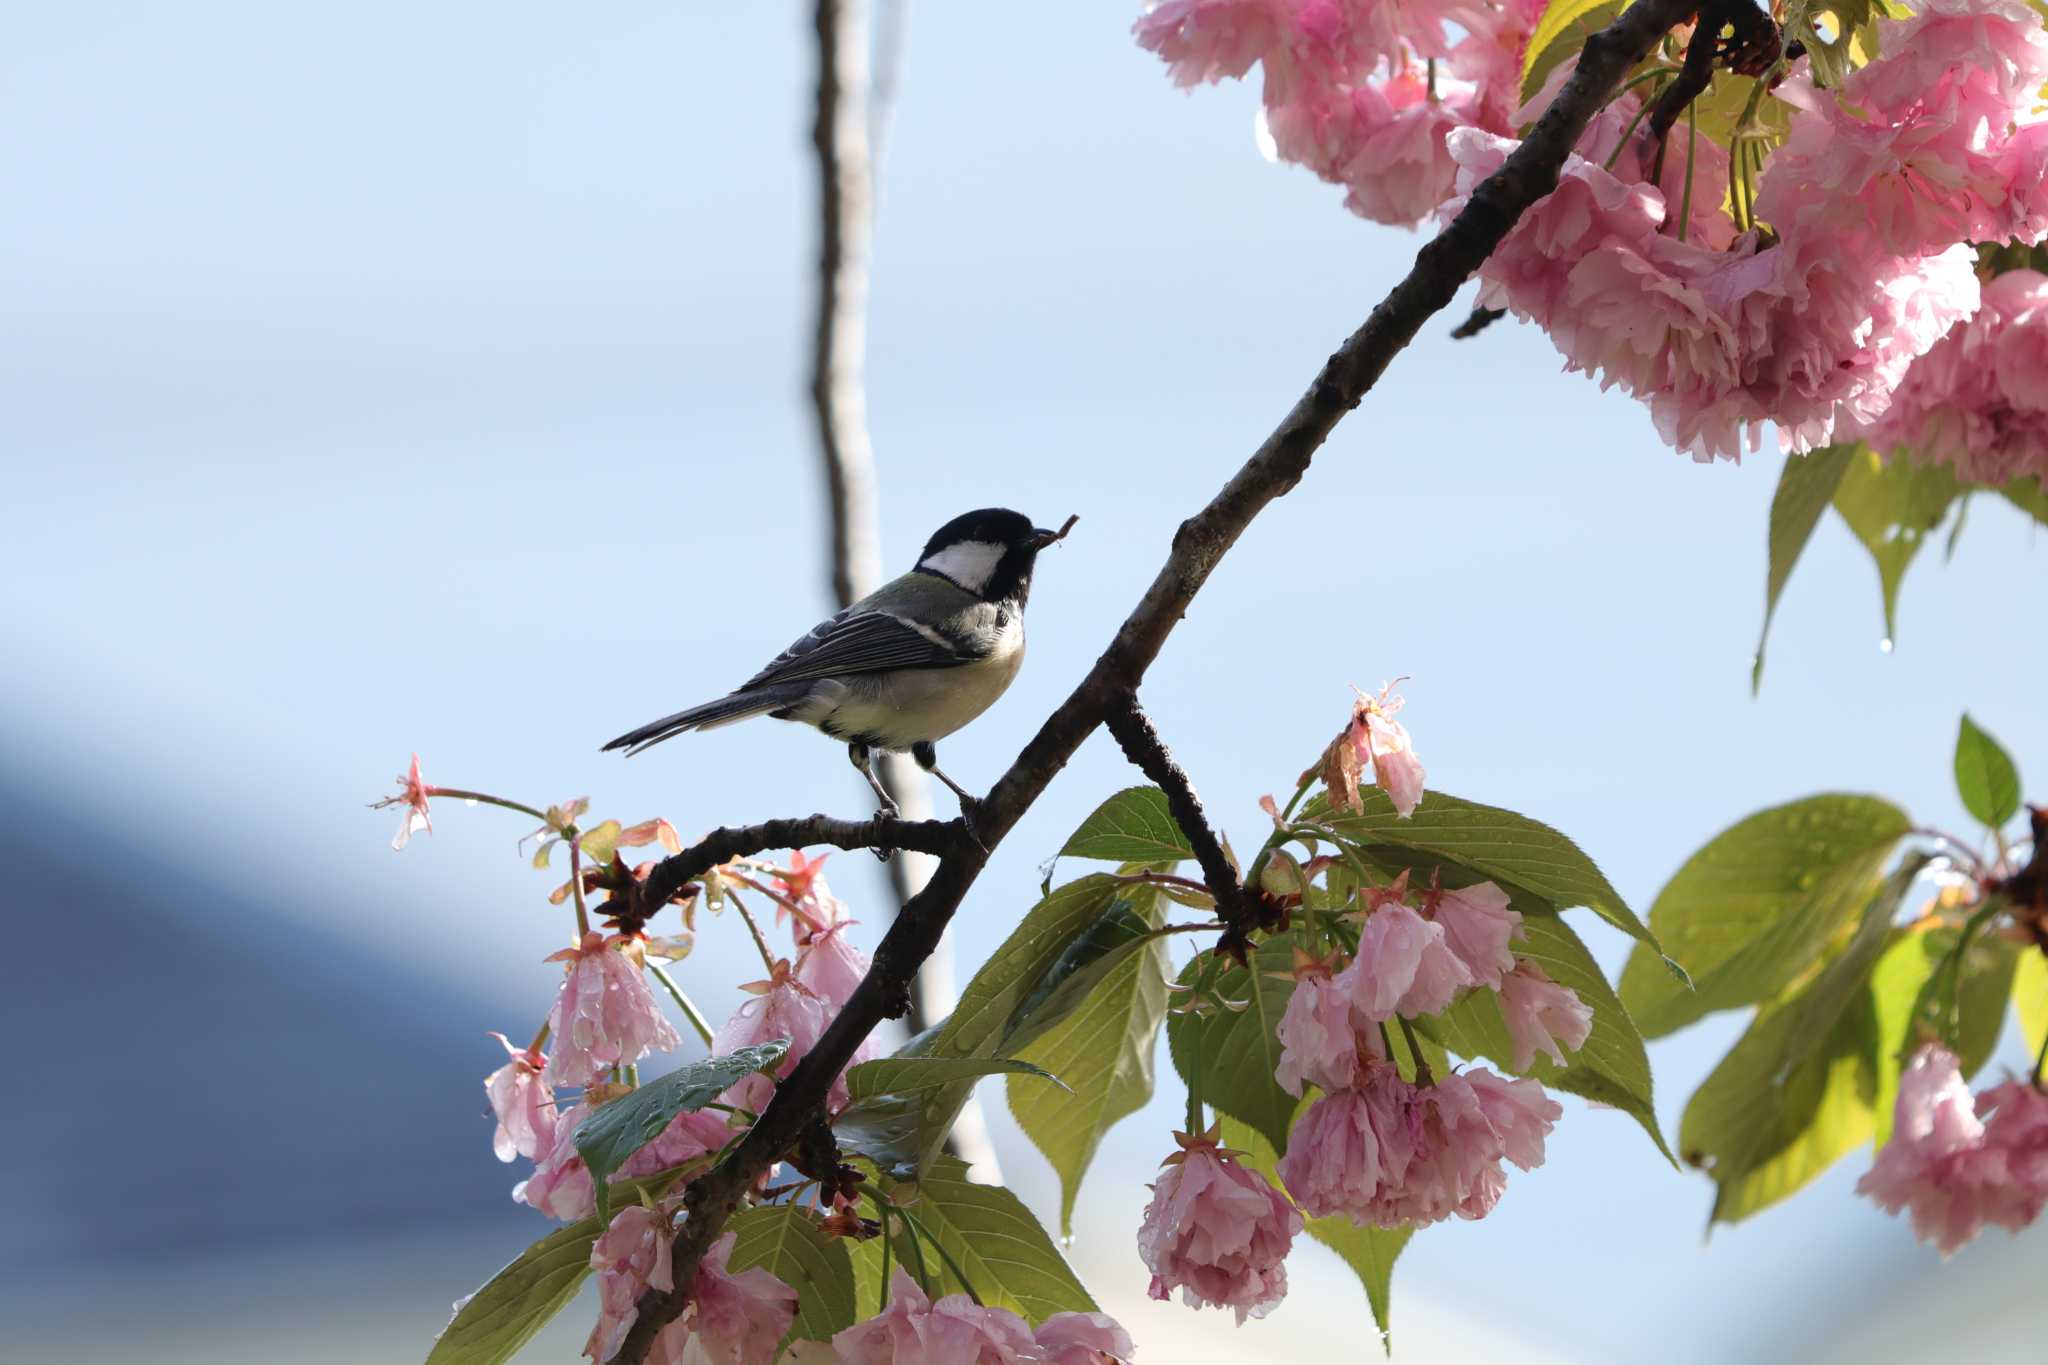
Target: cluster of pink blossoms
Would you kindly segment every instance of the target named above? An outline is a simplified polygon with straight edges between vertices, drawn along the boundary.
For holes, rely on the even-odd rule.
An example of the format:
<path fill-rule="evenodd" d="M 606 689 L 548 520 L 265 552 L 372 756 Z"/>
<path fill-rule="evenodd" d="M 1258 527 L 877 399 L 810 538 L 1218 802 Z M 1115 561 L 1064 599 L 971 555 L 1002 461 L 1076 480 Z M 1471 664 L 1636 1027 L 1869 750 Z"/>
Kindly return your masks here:
<path fill-rule="evenodd" d="M 893 1273 L 887 1307 L 881 1314 L 839 1331 L 830 1342 L 796 1342 L 784 1358 L 794 1365 L 1121 1365 L 1135 1353 L 1129 1336 L 1112 1318 L 1100 1313 L 1064 1312 L 1048 1316 L 1035 1331 L 1022 1317 L 1004 1308 L 981 1306 L 963 1292 L 944 1296 L 934 1302 L 899 1265 Z"/>
<path fill-rule="evenodd" d="M 653 1365 L 770 1365 L 795 1318 L 799 1294 L 767 1269 L 756 1266 L 734 1274 L 728 1268 L 737 1234 L 727 1232 L 701 1258 L 688 1304 L 681 1315 L 658 1334 L 646 1358 Z M 672 1292 L 673 1207 L 633 1205 L 620 1210 L 594 1244 L 591 1257 L 600 1296 L 600 1316 L 585 1347 L 585 1354 L 600 1365 L 616 1354 L 638 1317 L 638 1299 L 649 1288 Z"/>
<path fill-rule="evenodd" d="M 1544 327 L 1568 364 L 1644 401 L 1664 439 L 1702 461 L 1757 449 L 1768 421 L 1787 450 L 1804 450 L 1846 437 L 1899 438 L 1881 422 L 1913 363 L 1979 308 L 1972 241 L 2039 243 L 2048 233 L 2048 129 L 2037 93 L 2048 79 L 2048 32 L 2024 0 L 1929 0 L 1912 18 L 1880 25 L 1880 57 L 1855 72 L 1839 92 L 1815 89 L 1799 66 L 1774 92 L 1795 110 L 1788 139 L 1768 160 L 1757 194 L 1756 217 L 1770 229 L 1739 232 L 1726 213 L 1729 153 L 1707 137 L 1672 136 L 1654 185 L 1655 148 L 1638 116 L 1641 90 L 1621 93 L 1594 119 L 1553 193 L 1527 214 L 1482 269 L 1480 302 Z M 1450 216 L 1516 146 L 1515 134 L 1547 104 L 1574 66 L 1564 62 L 1527 108 L 1518 107 L 1525 47 L 1542 3 L 1524 0 L 1168 0 L 1139 19 L 1135 32 L 1185 86 L 1265 69 L 1263 117 L 1275 152 L 1349 188 L 1348 207 L 1379 222 L 1416 223 L 1433 212 Z M 1965 421 L 1940 413 L 1904 432 L 1963 470 L 2034 472 L 2048 465 L 2028 408 L 2013 429 L 2004 392 Z M 1906 422 L 1945 396 L 1964 402 L 1983 395 L 1930 377 Z"/>
<path fill-rule="evenodd" d="M 1988 1224 L 2017 1232 L 2034 1222 L 2048 1204 L 2048 1095 L 2028 1081 L 2008 1081 L 1972 1097 L 1954 1055 L 1932 1044 L 1917 1052 L 1900 1078 L 1892 1136 L 1856 1188 L 1893 1214 L 1910 1209 L 1916 1236 L 1948 1255 L 1966 1245 Z"/>
<path fill-rule="evenodd" d="M 1511 943 L 1525 932 L 1505 893 L 1491 881 L 1456 890 L 1432 889 L 1411 907 L 1405 873 L 1392 887 L 1370 891 L 1356 953 L 1346 965 L 1299 955 L 1295 987 L 1276 1032 L 1283 1048 L 1275 1079 L 1291 1095 L 1311 1084 L 1325 1091 L 1297 1120 L 1277 1168 L 1287 1196 L 1217 1143 L 1215 1135 L 1177 1135 L 1181 1147 L 1156 1185 L 1139 1238 L 1155 1299 L 1179 1289 L 1189 1304 L 1230 1307 L 1242 1319 L 1269 1311 L 1287 1292 L 1284 1260 L 1306 1213 L 1386 1228 L 1422 1226 L 1450 1217 L 1484 1218 L 1505 1191 L 1504 1159 L 1527 1171 L 1543 1162 L 1545 1138 L 1563 1111 L 1534 1079 L 1506 1079 L 1482 1067 L 1411 1083 L 1389 1059 L 1381 1027 L 1390 1020 L 1440 1014 L 1469 988 L 1496 990 L 1513 1041 L 1516 1070 L 1526 1070 L 1540 1051 L 1559 1063 L 1591 1033 L 1592 1012 L 1576 995 L 1515 954 Z"/>

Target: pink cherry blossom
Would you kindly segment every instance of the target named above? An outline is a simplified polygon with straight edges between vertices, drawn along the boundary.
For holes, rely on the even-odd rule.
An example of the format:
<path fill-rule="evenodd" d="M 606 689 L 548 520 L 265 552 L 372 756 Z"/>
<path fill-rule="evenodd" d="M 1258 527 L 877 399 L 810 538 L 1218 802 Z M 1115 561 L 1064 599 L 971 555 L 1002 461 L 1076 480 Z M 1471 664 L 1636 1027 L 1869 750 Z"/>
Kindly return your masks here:
<path fill-rule="evenodd" d="M 1474 1067 L 1417 1089 L 1410 1119 L 1415 1151 L 1402 1184 L 1385 1190 L 1368 1212 L 1368 1220 L 1381 1227 L 1423 1226 L 1454 1215 L 1475 1220 L 1489 1213 L 1505 1190 L 1506 1177 L 1499 1164 L 1505 1158 L 1527 1170 L 1544 1160 L 1543 1141 L 1563 1111 L 1533 1080 L 1504 1080 L 1486 1069 Z"/>
<path fill-rule="evenodd" d="M 794 979 L 829 1005 L 835 1011 L 844 1004 L 872 966 L 869 956 L 851 943 L 846 931 L 854 921 L 841 920 L 813 935 L 798 956 L 793 971 Z"/>
<path fill-rule="evenodd" d="M 611 1067 L 634 1064 L 651 1051 L 675 1049 L 682 1040 L 664 1017 L 647 984 L 632 941 L 623 935 L 606 936 L 593 930 L 576 946 L 550 956 L 547 960 L 566 962 L 565 979 L 548 1019 L 555 1047 L 547 1062 L 546 1079 L 553 1085 L 588 1085 L 600 1080 Z"/>
<path fill-rule="evenodd" d="M 1916 1235 L 1950 1254 L 1974 1238 L 1982 1222 L 1971 1187 L 1978 1184 L 1971 1159 L 1982 1151 L 1984 1132 L 1956 1058 L 1944 1048 L 1928 1044 L 1914 1055 L 1900 1078 L 1891 1137 L 1855 1188 L 1893 1214 L 1910 1207 Z"/>
<path fill-rule="evenodd" d="M 1339 986 L 1327 962 L 1313 959 L 1296 962 L 1296 985 L 1274 1033 L 1283 1047 L 1275 1075 L 1277 1083 L 1291 1095 L 1300 1096 L 1304 1082 L 1330 1091 L 1348 1088 L 1357 1081 L 1362 1056 L 1381 1057 L 1385 1052 L 1377 1028 L 1355 1008 L 1350 982 Z"/>
<path fill-rule="evenodd" d="M 1473 86 L 1439 74 L 1434 98 L 1423 75 L 1409 68 L 1388 80 L 1336 89 L 1267 111 L 1267 122 L 1277 157 L 1304 165 L 1329 182 L 1347 186 L 1346 208 L 1371 221 L 1412 228 L 1430 216 L 1453 191 L 1457 169 L 1444 144 L 1448 132 L 1470 122 L 1478 92 Z"/>
<path fill-rule="evenodd" d="M 518 1049 L 501 1033 L 493 1033 L 511 1058 L 485 1080 L 485 1089 L 498 1124 L 493 1137 L 493 1151 L 501 1162 L 511 1162 L 517 1155 L 531 1159 L 553 1145 L 557 1116 L 554 1093 L 542 1075 L 546 1060 L 536 1048 Z"/>
<path fill-rule="evenodd" d="M 1240 1324 L 1249 1316 L 1262 1317 L 1286 1295 L 1285 1257 L 1303 1224 L 1301 1216 L 1271 1183 L 1218 1148 L 1213 1138 L 1181 1136 L 1182 1151 L 1173 1156 L 1157 1181 L 1138 1235 L 1139 1250 L 1152 1275 L 1148 1293 L 1153 1299 L 1166 1300 L 1177 1287 L 1188 1305 L 1233 1308 Z"/>
<path fill-rule="evenodd" d="M 647 1357 L 651 1365 L 771 1365 L 796 1316 L 799 1293 L 763 1266 L 755 1266 L 734 1274 L 728 1268 L 737 1233 L 726 1232 L 707 1250 L 701 1259 L 684 1314 L 661 1331 Z"/>
<path fill-rule="evenodd" d="M 1397 1014 L 1409 1018 L 1438 1013 L 1449 1006 L 1460 989 L 1476 984 L 1474 976 L 1448 944 L 1443 927 L 1427 920 L 1406 904 L 1389 903 L 1369 913 L 1360 929 L 1357 955 L 1339 977 L 1340 987 L 1348 993 L 1356 1010 L 1368 1020 L 1386 1020 Z"/>
<path fill-rule="evenodd" d="M 1098 1312 L 1062 1312 L 1046 1317 L 1035 1333 L 1036 1346 L 1044 1365 L 1122 1365 L 1133 1357 L 1135 1349 L 1130 1336 L 1112 1317 Z"/>
<path fill-rule="evenodd" d="M 1931 95 L 1939 98 L 1952 86 L 1995 99 L 2015 109 L 2024 108 L 2048 79 L 2048 38 L 2039 15 L 2021 0 L 1921 0 L 1912 16 L 1900 22 L 1885 21 L 1879 25 L 1879 57 L 1852 73 L 1843 88 L 1849 99 L 1862 106 L 1891 114 L 1908 110 Z"/>
<path fill-rule="evenodd" d="M 774 1071 L 775 1080 L 787 1076 L 823 1035 L 838 1007 L 802 983 L 786 961 L 777 963 L 770 979 L 742 987 L 751 994 L 716 1033 L 711 1049 L 714 1055 L 723 1055 L 744 1047 L 779 1039 L 789 1039 L 790 1049 Z M 724 1094 L 724 1102 L 757 1113 L 765 1109 L 774 1092 L 774 1081 L 768 1075 L 757 1073 L 743 1079 Z M 837 1111 L 850 1100 L 842 1073 L 828 1091 L 828 1104 Z M 873 1039 L 864 1040 L 851 1061 L 856 1063 L 875 1055 Z"/>
<path fill-rule="evenodd" d="M 400 792 L 373 803 L 372 809 L 382 809 L 394 806 L 403 806 L 401 825 L 391 844 L 394 851 L 403 851 L 412 835 L 421 831 L 433 833 L 428 799 L 438 791 L 424 782 L 417 753 L 412 755 L 408 772 L 397 779 L 400 784 Z"/>
<path fill-rule="evenodd" d="M 1517 126 L 1517 111 L 1521 103 L 1526 44 L 1547 5 L 1547 0 L 1507 0 L 1497 5 L 1478 3 L 1464 7 L 1453 17 L 1467 35 L 1451 48 L 1449 72 L 1477 88 L 1473 123 L 1499 135 L 1513 135 Z"/>
<path fill-rule="evenodd" d="M 590 1264 L 597 1277 L 601 1311 L 583 1352 L 600 1365 L 615 1355 L 638 1317 L 637 1299 L 648 1287 L 672 1291 L 670 1216 L 652 1208 L 633 1203 L 619 1210 L 591 1248 Z"/>
<path fill-rule="evenodd" d="M 537 1152 L 535 1171 L 514 1187 L 512 1198 L 560 1221 L 575 1222 L 595 1212 L 594 1184 L 573 1140 L 576 1127 L 593 1111 L 588 1103 L 580 1103 L 559 1114 L 551 1144 Z M 721 1149 L 732 1135 L 717 1112 L 679 1112 L 656 1138 L 633 1153 L 614 1176 L 612 1183 L 661 1173 Z"/>
<path fill-rule="evenodd" d="M 1333 1091 L 1307 1108 L 1291 1131 L 1288 1148 L 1276 1168 L 1290 1195 L 1304 1213 L 1316 1217 L 1344 1214 L 1360 1222 L 1368 1221 L 1388 1190 L 1401 1187 L 1414 1153 L 1410 1115 L 1416 1091 L 1389 1066 L 1375 1067 L 1362 1089 Z"/>
<path fill-rule="evenodd" d="M 2029 270 L 2016 270 L 1997 276 L 1982 288 L 1982 307 L 1910 367 L 1886 411 L 1860 434 L 1879 451 L 1905 453 L 1916 461 L 1948 463 L 1965 480 L 2000 484 L 2025 475 L 2048 475 L 2048 276 Z"/>
<path fill-rule="evenodd" d="M 1534 963 L 1521 960 L 1499 985 L 1501 1009 L 1514 1045 L 1514 1070 L 1527 1071 L 1540 1050 L 1561 1066 L 1565 1063 L 1563 1051 L 1582 1048 L 1591 1030 L 1593 1011 L 1569 988 L 1555 983 Z"/>
<path fill-rule="evenodd" d="M 2014 1232 L 2036 1220 L 2048 1202 L 2048 1094 L 2028 1081 L 2012 1080 L 1987 1090 L 1976 1098 L 1977 1115 L 1985 1122 L 1985 1145 L 2003 1154 L 2011 1193 L 1992 1220 Z"/>
<path fill-rule="evenodd" d="M 1166 0 L 1146 12 L 1133 27 L 1139 44 L 1167 61 L 1175 82 L 1183 87 L 1246 76 L 1255 63 L 1263 66 L 1263 102 L 1270 108 L 1364 81 L 1384 64 L 1397 64 L 1410 55 L 1424 59 L 1450 55 L 1447 21 L 1459 15 L 1459 0 L 1250 0 Z"/>
<path fill-rule="evenodd" d="M 1375 697 L 1360 696 L 1347 735 L 1359 764 L 1372 763 L 1375 783 L 1383 790 L 1400 818 L 1409 818 L 1424 796 L 1425 771 L 1416 756 L 1407 730 L 1392 717 L 1405 707 L 1405 701 L 1389 684 Z"/>
<path fill-rule="evenodd" d="M 792 932 L 797 948 L 805 947 L 814 935 L 843 921 L 846 916 L 846 905 L 833 895 L 822 874 L 823 866 L 831 856 L 829 852 L 812 860 L 801 850 L 793 850 L 788 869 L 773 869 L 771 875 L 782 895 L 777 902 L 777 921 L 790 916 Z"/>
<path fill-rule="evenodd" d="M 1514 969 L 1516 960 L 1510 947 L 1511 941 L 1524 936 L 1521 914 L 1511 908 L 1508 895 L 1494 882 L 1484 881 L 1469 887 L 1439 890 L 1427 899 L 1426 910 L 1440 928 L 1451 951 L 1465 966 L 1474 983 L 1499 990 L 1502 976 Z"/>
<path fill-rule="evenodd" d="M 1030 1328 L 1021 1317 L 1006 1309 L 977 1306 L 965 1293 L 950 1294 L 933 1303 L 899 1264 L 892 1274 L 888 1307 L 879 1315 L 842 1330 L 833 1338 L 834 1358 L 841 1365 L 1014 1365 L 1041 1360 Z"/>

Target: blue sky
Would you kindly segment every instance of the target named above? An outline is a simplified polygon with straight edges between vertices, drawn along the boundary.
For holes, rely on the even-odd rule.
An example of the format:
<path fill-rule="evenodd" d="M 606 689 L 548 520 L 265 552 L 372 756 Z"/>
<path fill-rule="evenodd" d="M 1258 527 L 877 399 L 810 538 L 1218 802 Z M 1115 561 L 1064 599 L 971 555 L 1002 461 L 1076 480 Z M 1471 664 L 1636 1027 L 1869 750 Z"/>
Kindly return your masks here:
<path fill-rule="evenodd" d="M 699 829 L 773 814 L 864 809 L 859 783 L 830 743 L 765 721 L 678 742 L 627 764 L 595 751 L 612 733 L 730 687 L 825 609 L 821 500 L 802 400 L 811 247 L 806 21 L 793 7 L 352 4 L 47 7 L 17 16 L 0 67 L 0 184 L 0 421 L 5 423 L 12 646 L 0 663 L 0 741 L 11 769 L 216 872 L 283 863 L 327 891 L 275 907 L 436 971 L 516 1034 L 544 1010 L 559 918 L 513 850 L 512 818 L 446 809 L 436 836 L 393 858 L 386 817 L 362 811 L 418 748 L 431 779 Z M 1823 525 L 1781 609 L 1762 698 L 1747 693 L 1776 455 L 1701 467 L 1663 449 L 1639 407 L 1565 374 L 1541 335 L 1509 324 L 1454 344 L 1445 318 L 1426 332 L 1226 561 L 1153 669 L 1146 701 L 1221 822 L 1254 840 L 1259 794 L 1284 788 L 1342 719 L 1351 687 L 1408 674 L 1409 724 L 1436 787 L 1536 815 L 1577 837 L 1639 909 L 1699 842 L 1752 808 L 1823 789 L 1885 792 L 1931 824 L 1964 824 L 1947 776 L 1956 715 L 1966 707 L 2035 771 L 2048 764 L 2047 643 L 2024 625 L 2045 563 L 2038 533 L 2005 507 L 1979 506 L 1952 564 L 1930 551 L 1905 584 L 1897 650 L 1883 655 L 1875 574 L 1840 524 Z M 957 510 L 995 503 L 1081 523 L 1039 574 L 1025 671 L 1002 704 L 945 748 L 950 773 L 985 786 L 1083 672 L 1155 570 L 1174 526 L 1236 468 L 1404 268 L 1419 238 L 1349 218 L 1334 190 L 1256 156 L 1249 89 L 1175 92 L 1112 6 L 914 7 L 882 198 L 869 371 L 890 567 Z M 1542 1171 L 1517 1178 L 1493 1218 L 1419 1236 L 1395 1278 L 1418 1360 L 1484 1353 L 1498 1329 L 1571 1360 L 1707 1359 L 1782 1349 L 1891 1284 L 1929 1283 L 1935 1259 L 1849 1194 L 1859 1157 L 1796 1202 L 1700 1244 L 1709 1188 L 1663 1166 L 1625 1118 L 1573 1108 Z M 1000 850 L 957 922 L 964 968 L 1002 939 L 1067 830 L 1131 774 L 1098 736 Z M 1076 1254 L 1107 1297 L 1134 1294 L 1129 1231 L 1179 1103 L 1177 1088 L 1111 1135 Z M 1723 1020 L 1652 1048 L 1666 1124 L 1735 1033 Z M 749 968 L 731 934 L 685 966 L 713 1010 Z M 997 1112 L 1006 1164 L 1037 1209 L 1055 1208 L 1048 1170 Z M 1939 1273 L 1958 1293 L 2042 1240 L 1996 1237 Z M 1231 1342 L 1309 1340 L 1317 1308 L 1299 1301 Z M 834 880 L 879 931 L 880 878 L 849 855 Z M 1302 1283 L 1348 1293 L 1332 1264 L 1303 1260 Z M 1588 921 L 1583 931 L 1610 967 L 1624 944 Z"/>

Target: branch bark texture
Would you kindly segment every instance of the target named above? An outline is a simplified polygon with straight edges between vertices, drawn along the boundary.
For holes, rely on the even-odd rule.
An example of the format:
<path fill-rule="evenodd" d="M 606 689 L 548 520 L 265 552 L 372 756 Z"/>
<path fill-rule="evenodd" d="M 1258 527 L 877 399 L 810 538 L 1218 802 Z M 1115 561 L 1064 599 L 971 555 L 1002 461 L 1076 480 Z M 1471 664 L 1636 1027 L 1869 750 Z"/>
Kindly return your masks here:
<path fill-rule="evenodd" d="M 909 984 L 996 847 L 1109 712 L 1134 691 L 1203 583 L 1256 515 L 1300 480 L 1316 450 L 1429 318 L 1441 311 L 1530 206 L 1554 189 L 1562 166 L 1596 111 L 1665 33 L 1694 14 L 1698 0 L 1640 0 L 1588 40 L 1574 75 L 1505 164 L 1475 190 L 1455 219 L 1419 252 L 1410 271 L 1333 355 L 1276 429 L 1208 504 L 1179 527 L 1159 573 L 1082 681 L 1041 727 L 979 806 L 972 839 L 962 839 L 942 855 L 932 881 L 908 904 L 879 944 L 871 970 L 817 1043 L 780 1085 L 765 1112 L 720 1164 L 687 1187 L 685 1219 L 673 1247 L 673 1291 L 650 1291 L 640 1299 L 638 1318 L 617 1358 L 632 1365 L 644 1361 L 657 1334 L 685 1308 L 701 1257 L 756 1182 L 820 1114 L 830 1085 L 874 1026 L 905 1009 Z"/>

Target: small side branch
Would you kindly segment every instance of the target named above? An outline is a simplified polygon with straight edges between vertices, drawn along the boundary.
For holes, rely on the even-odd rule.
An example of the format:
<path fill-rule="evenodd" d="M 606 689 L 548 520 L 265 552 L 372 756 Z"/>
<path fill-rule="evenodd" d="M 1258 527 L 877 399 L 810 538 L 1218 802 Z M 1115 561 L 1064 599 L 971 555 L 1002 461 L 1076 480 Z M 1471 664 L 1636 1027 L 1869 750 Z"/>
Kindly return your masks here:
<path fill-rule="evenodd" d="M 1451 339 L 1462 340 L 1474 337 L 1505 315 L 1505 310 L 1482 307 L 1475 307 L 1463 323 L 1458 325 L 1450 334 Z"/>
<path fill-rule="evenodd" d="M 729 860 L 778 849 L 825 845 L 846 849 L 869 848 L 909 850 L 941 856 L 949 852 L 968 836 L 960 821 L 906 820 L 879 813 L 867 820 L 850 820 L 824 815 L 776 819 L 749 826 L 717 828 L 680 853 L 665 858 L 653 868 L 640 890 L 641 905 L 657 908 L 667 903 L 684 885 Z"/>
<path fill-rule="evenodd" d="M 1171 814 L 1191 846 L 1202 871 L 1204 883 L 1216 902 L 1218 916 L 1228 928 L 1244 935 L 1264 920 L 1257 898 L 1246 891 L 1210 824 L 1190 779 L 1172 755 L 1133 692 L 1108 709 L 1103 721 L 1128 760 L 1165 793 Z"/>

